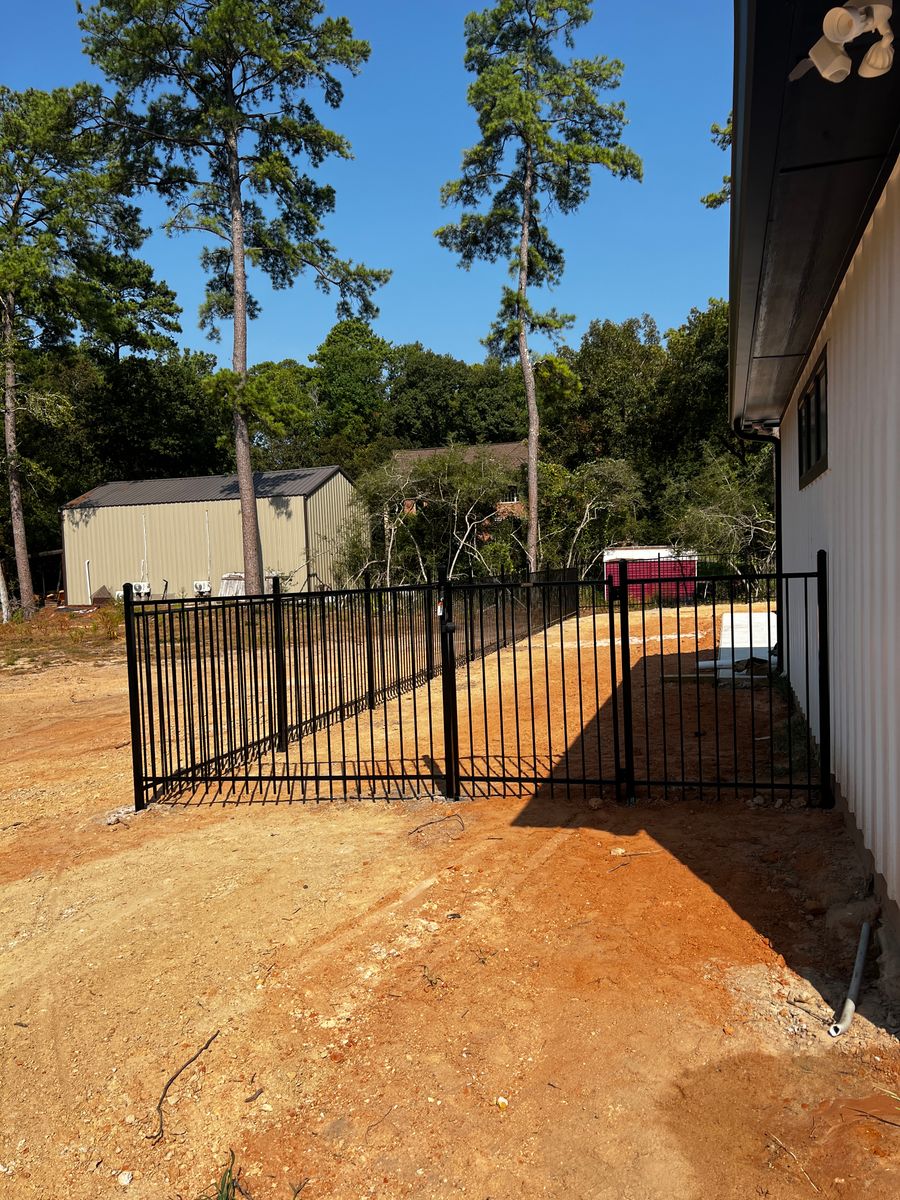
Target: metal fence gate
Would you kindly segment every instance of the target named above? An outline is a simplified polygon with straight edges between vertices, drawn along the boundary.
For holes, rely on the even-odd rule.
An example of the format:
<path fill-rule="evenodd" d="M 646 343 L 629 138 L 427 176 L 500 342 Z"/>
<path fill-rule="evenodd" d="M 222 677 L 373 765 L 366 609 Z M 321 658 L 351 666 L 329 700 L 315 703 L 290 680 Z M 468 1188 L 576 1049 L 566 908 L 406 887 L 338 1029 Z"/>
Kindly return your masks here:
<path fill-rule="evenodd" d="M 825 558 L 820 554 L 817 572 L 778 575 L 694 574 L 668 578 L 623 561 L 605 578 L 580 578 L 573 572 L 547 573 L 529 581 L 449 582 L 296 594 L 280 591 L 264 597 L 137 601 L 125 585 L 125 615 L 136 808 L 153 799 L 211 791 L 299 800 L 420 794 L 448 797 L 543 794 L 575 800 L 758 794 L 829 803 L 828 679 L 825 630 Z"/>

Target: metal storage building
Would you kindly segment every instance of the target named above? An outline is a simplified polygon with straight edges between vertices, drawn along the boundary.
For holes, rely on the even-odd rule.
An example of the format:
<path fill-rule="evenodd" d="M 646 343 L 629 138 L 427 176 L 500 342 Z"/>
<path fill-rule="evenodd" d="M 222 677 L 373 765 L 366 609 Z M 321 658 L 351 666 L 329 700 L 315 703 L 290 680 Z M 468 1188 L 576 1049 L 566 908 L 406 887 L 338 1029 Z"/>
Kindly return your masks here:
<path fill-rule="evenodd" d="M 219 594 L 224 575 L 243 572 L 237 476 L 229 476 L 123 481 L 104 484 L 67 504 L 62 510 L 66 594 L 69 604 L 87 604 L 102 586 L 114 595 L 126 581 L 147 582 L 154 597 L 161 596 L 168 580 L 168 596 L 194 596 L 196 582 L 208 581 L 213 595 Z M 314 590 L 335 585 L 334 561 L 352 516 L 353 484 L 338 466 L 259 473 L 254 478 L 265 572 L 283 576 L 285 590 Z"/>

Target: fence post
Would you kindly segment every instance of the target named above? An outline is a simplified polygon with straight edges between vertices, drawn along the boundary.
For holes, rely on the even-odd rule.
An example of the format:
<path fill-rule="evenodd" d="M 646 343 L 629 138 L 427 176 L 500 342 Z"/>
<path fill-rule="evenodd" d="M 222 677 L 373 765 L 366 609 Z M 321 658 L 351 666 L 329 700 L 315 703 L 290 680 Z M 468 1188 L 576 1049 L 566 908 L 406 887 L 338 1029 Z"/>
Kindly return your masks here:
<path fill-rule="evenodd" d="M 456 686 L 456 659 L 454 643 L 455 625 L 453 621 L 452 588 L 445 571 L 441 570 L 439 577 L 441 596 L 440 624 L 441 638 L 442 692 L 443 723 L 445 758 L 445 790 L 447 799 L 458 800 L 460 790 L 459 765 L 458 718 Z"/>
<path fill-rule="evenodd" d="M 429 574 L 426 578 L 426 584 L 424 594 L 424 608 L 426 667 L 428 679 L 433 679 L 435 672 L 433 614 L 432 607 L 436 594 Z"/>
<path fill-rule="evenodd" d="M 619 718 L 618 680 L 616 646 L 615 608 L 617 597 L 617 586 L 610 568 L 611 564 L 606 564 L 607 573 L 605 582 L 609 629 L 610 694 L 611 698 L 611 727 L 613 738 L 613 759 L 616 796 L 617 803 L 621 801 L 621 784 L 622 780 L 621 759 L 621 742 Z"/>
<path fill-rule="evenodd" d="M 620 606 L 620 625 L 623 727 L 625 803 L 630 805 L 635 803 L 635 780 L 633 734 L 629 609 L 628 561 L 623 559 L 619 561 L 618 579 Z"/>
<path fill-rule="evenodd" d="M 831 774 L 831 706 L 828 605 L 827 552 L 821 548 L 817 554 L 818 675 L 819 726 L 820 794 L 820 807 L 827 809 L 833 808 L 835 803 Z"/>
<path fill-rule="evenodd" d="M 133 587 L 129 581 L 123 585 L 124 614 L 127 668 L 134 800 L 135 811 L 143 811 L 145 804 L 142 747 L 142 733 L 140 713 L 139 688 L 134 608 Z"/>
<path fill-rule="evenodd" d="M 367 705 L 369 710 L 373 710 L 375 706 L 375 670 L 372 601 L 371 573 L 367 570 L 364 574 L 364 606 L 365 628 L 366 667 L 367 677 Z"/>
<path fill-rule="evenodd" d="M 509 644 L 509 640 L 507 628 L 507 583 L 505 567 L 501 568 L 500 581 L 500 591 L 503 633 L 502 636 L 502 645 L 505 649 Z"/>
<path fill-rule="evenodd" d="M 283 607 L 282 588 L 280 576 L 274 575 L 272 583 L 274 634 L 276 710 L 276 747 L 279 752 L 286 752 L 288 740 L 288 719 Z"/>

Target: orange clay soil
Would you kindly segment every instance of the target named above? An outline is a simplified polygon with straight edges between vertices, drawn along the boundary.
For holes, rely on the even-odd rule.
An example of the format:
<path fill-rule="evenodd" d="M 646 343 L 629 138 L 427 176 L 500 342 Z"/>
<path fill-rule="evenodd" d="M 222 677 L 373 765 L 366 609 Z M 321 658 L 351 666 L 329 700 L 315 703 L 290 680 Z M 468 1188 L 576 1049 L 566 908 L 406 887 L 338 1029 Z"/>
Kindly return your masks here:
<path fill-rule="evenodd" d="M 895 1196 L 900 1192 L 900 1132 L 879 1088 L 900 1092 L 900 1057 L 871 987 L 849 1035 L 832 1042 L 825 1028 L 850 971 L 854 946 L 826 935 L 824 911 L 860 886 L 861 874 L 838 815 L 727 802 L 588 806 L 544 794 L 461 803 L 198 803 L 109 818 L 131 798 L 124 664 L 115 659 L 0 675 L 0 1038 L 2 1042 L 0 1197 L 82 1200 L 116 1196 L 193 1200 L 209 1191 L 232 1150 L 244 1195 L 258 1200 L 383 1197 L 548 1197 L 622 1200 Z M 216 1032 L 210 1046 L 168 1088 L 159 1140 L 157 1106 L 166 1081 Z"/>

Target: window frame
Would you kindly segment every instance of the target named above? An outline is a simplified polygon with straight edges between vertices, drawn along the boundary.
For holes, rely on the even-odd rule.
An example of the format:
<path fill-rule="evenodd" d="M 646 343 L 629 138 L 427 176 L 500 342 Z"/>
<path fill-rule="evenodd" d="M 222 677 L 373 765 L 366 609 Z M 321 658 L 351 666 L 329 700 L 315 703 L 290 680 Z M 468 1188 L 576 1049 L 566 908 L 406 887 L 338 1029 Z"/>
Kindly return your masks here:
<path fill-rule="evenodd" d="M 828 469 L 828 380 L 826 351 L 822 351 L 798 399 L 797 417 L 799 489 L 805 488 Z"/>

